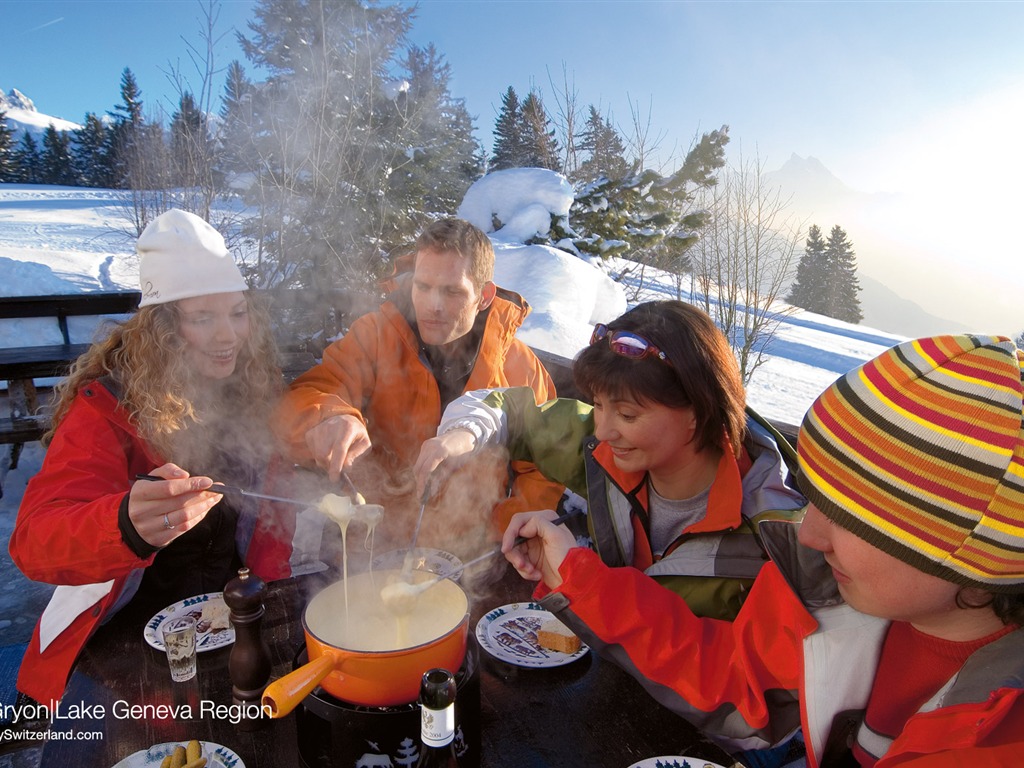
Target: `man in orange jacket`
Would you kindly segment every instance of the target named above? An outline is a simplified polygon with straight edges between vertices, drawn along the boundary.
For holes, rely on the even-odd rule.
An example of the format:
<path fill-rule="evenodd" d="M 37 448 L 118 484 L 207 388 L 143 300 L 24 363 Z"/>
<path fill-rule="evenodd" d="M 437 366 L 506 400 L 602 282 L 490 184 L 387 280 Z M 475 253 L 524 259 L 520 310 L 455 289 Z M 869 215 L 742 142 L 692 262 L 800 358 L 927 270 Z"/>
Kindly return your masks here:
<path fill-rule="evenodd" d="M 464 220 L 449 218 L 431 224 L 417 239 L 414 272 L 397 276 L 395 289 L 379 309 L 356 320 L 346 335 L 326 348 L 322 362 L 292 382 L 279 410 L 278 426 L 296 460 L 322 468 L 333 482 L 373 447 L 372 460 L 361 461 L 355 466 L 371 501 L 376 489 L 403 489 L 407 498 L 413 487 L 411 470 L 422 442 L 434 436 L 445 406 L 465 391 L 495 387 L 530 386 L 539 404 L 556 396 L 553 382 L 536 355 L 514 336 L 531 309 L 520 295 L 499 288 L 493 283 L 494 251 L 486 234 Z M 516 510 L 555 508 L 564 488 L 544 479 L 531 464 L 516 462 L 509 468 L 502 462 L 501 481 L 492 485 L 489 504 L 505 493 L 508 477 L 514 478 L 506 497 L 495 509 L 494 522 L 500 532 Z M 479 492 L 479 470 L 472 481 Z M 460 500 L 455 507 L 473 506 Z M 390 514 L 395 504 L 384 504 Z"/>

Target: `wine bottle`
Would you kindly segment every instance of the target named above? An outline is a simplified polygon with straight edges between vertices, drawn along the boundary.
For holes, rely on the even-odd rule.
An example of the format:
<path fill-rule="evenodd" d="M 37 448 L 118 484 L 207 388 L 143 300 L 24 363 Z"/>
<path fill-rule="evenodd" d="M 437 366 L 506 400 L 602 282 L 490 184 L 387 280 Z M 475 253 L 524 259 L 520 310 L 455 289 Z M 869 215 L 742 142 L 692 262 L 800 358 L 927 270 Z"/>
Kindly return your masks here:
<path fill-rule="evenodd" d="M 456 685 L 453 673 L 440 667 L 426 671 L 422 676 L 419 701 L 421 709 L 421 744 L 416 768 L 457 768 L 458 764 L 454 743 Z"/>

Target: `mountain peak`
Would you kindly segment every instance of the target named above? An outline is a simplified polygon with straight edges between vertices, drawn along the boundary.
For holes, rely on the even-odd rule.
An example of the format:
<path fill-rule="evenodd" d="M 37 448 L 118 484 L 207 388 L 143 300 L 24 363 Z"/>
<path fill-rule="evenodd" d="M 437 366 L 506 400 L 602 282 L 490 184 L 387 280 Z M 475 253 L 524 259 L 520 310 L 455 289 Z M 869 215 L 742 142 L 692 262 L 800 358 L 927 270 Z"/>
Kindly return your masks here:
<path fill-rule="evenodd" d="M 14 131 L 14 141 L 19 141 L 23 133 L 32 132 L 39 139 L 51 123 L 58 131 L 73 131 L 81 128 L 79 124 L 39 112 L 32 100 L 16 89 L 12 89 L 5 94 L 0 89 L 0 110 L 6 113 L 6 125 Z"/>
<path fill-rule="evenodd" d="M 36 108 L 33 101 L 16 89 L 12 88 L 5 96 L 0 90 L 0 105 L 6 109 L 14 108 L 21 109 L 26 111 L 35 112 Z"/>
<path fill-rule="evenodd" d="M 818 175 L 832 178 L 836 178 L 828 168 L 819 160 L 813 156 L 809 156 L 805 158 L 793 153 L 789 159 L 780 169 L 780 172 L 791 173 L 798 173 L 808 175 Z"/>

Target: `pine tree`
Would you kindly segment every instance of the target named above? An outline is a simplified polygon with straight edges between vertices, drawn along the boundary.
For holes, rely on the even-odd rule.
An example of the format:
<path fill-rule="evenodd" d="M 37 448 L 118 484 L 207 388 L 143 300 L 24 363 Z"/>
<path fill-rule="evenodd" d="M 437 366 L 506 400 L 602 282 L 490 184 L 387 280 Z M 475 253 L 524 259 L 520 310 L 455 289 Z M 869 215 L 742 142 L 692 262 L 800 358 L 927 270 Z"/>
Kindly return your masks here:
<path fill-rule="evenodd" d="M 608 179 L 621 179 L 629 172 L 629 165 L 625 157 L 626 151 L 621 138 L 609 121 L 603 118 L 597 108 L 590 104 L 589 113 L 580 143 L 580 151 L 587 153 L 587 159 L 581 163 L 574 181 L 592 182 L 602 177 Z"/>
<path fill-rule="evenodd" d="M 52 122 L 45 129 L 43 136 L 43 148 L 41 156 L 42 176 L 43 183 L 54 185 L 73 185 L 75 180 L 70 147 L 70 138 L 67 132 L 57 130 Z"/>
<path fill-rule="evenodd" d="M 13 130 L 7 125 L 6 118 L 6 111 L 0 108 L 0 182 L 7 182 L 14 181 L 16 177 L 16 165 L 14 157 L 14 149 Z"/>
<path fill-rule="evenodd" d="M 522 167 L 536 167 L 561 172 L 561 163 L 559 159 L 558 143 L 555 137 L 555 132 L 538 91 L 531 91 L 523 102 L 520 110 L 524 147 L 526 151 L 525 163 Z"/>
<path fill-rule="evenodd" d="M 825 252 L 826 246 L 819 227 L 813 224 L 809 229 L 803 256 L 798 263 L 796 277 L 787 299 L 788 303 L 819 314 L 826 313 L 826 291 L 825 282 L 827 267 Z"/>
<path fill-rule="evenodd" d="M 109 158 L 104 150 L 108 140 L 106 125 L 93 113 L 87 113 L 82 127 L 74 132 L 71 137 L 71 145 L 72 159 L 78 185 L 89 187 L 103 187 L 110 186 L 112 182 L 112 170 L 108 164 Z"/>
<path fill-rule="evenodd" d="M 107 135 L 106 161 L 112 170 L 114 185 L 118 187 L 138 187 L 145 184 L 138 167 L 141 161 L 139 148 L 140 134 L 144 126 L 142 94 L 130 69 L 126 67 L 122 72 L 120 92 L 123 103 L 116 105 L 114 111 L 108 113 L 114 121 Z"/>
<path fill-rule="evenodd" d="M 218 171 L 224 175 L 241 173 L 255 165 L 257 159 L 252 156 L 252 140 L 250 128 L 253 124 L 254 86 L 247 76 L 241 63 L 236 60 L 228 65 L 219 114 L 221 119 L 216 139 L 217 145 Z"/>
<path fill-rule="evenodd" d="M 17 181 L 21 183 L 33 184 L 42 183 L 43 171 L 41 156 L 38 145 L 30 132 L 26 131 L 13 154 Z"/>
<path fill-rule="evenodd" d="M 359 0 L 256 0 L 248 36 L 238 38 L 249 63 L 268 75 L 253 88 L 247 126 L 251 130 L 250 177 L 254 180 L 245 192 L 245 201 L 260 208 L 261 216 L 252 234 L 260 239 L 262 280 L 272 284 L 308 286 L 330 283 L 369 285 L 389 269 L 388 254 L 405 242 L 406 203 L 388 199 L 389 176 L 404 164 L 416 145 L 415 135 L 408 135 L 408 115 L 393 76 L 400 64 L 398 56 L 406 47 L 414 8 Z"/>
<path fill-rule="evenodd" d="M 514 87 L 510 86 L 502 97 L 502 105 L 495 124 L 493 153 L 489 165 L 489 170 L 501 170 L 527 166 L 527 153 L 523 128 L 522 111 Z"/>
<path fill-rule="evenodd" d="M 212 174 L 213 148 L 208 133 L 206 116 L 198 109 L 191 93 L 187 92 L 181 95 L 178 109 L 172 117 L 170 128 L 171 140 L 171 178 L 176 186 L 193 187 L 209 180 Z"/>
<path fill-rule="evenodd" d="M 410 146 L 402 162 L 389 176 L 388 198 L 407 208 L 405 219 L 416 224 L 408 234 L 412 236 L 427 223 L 431 215 L 452 213 L 457 209 L 470 185 L 482 172 L 481 148 L 473 136 L 473 122 L 463 100 L 452 97 L 449 87 L 451 76 L 450 67 L 431 44 L 424 48 L 410 47 L 402 64 L 407 87 L 399 97 L 399 107 L 406 116 L 407 122 L 400 135 Z"/>
<path fill-rule="evenodd" d="M 120 93 L 123 103 L 116 105 L 114 111 L 110 113 L 116 122 L 125 122 L 139 127 L 143 122 L 143 105 L 141 91 L 130 68 L 126 67 L 122 72 L 120 89 Z"/>
<path fill-rule="evenodd" d="M 697 232 L 704 223 L 705 212 L 691 208 L 695 189 L 714 184 L 716 171 L 724 165 L 724 147 L 728 141 L 728 128 L 724 125 L 721 129 L 704 134 L 687 155 L 681 167 L 667 178 L 651 169 L 641 171 L 631 170 L 622 178 L 612 179 L 601 177 L 579 189 L 570 211 L 570 226 L 575 235 L 573 243 L 579 251 L 603 257 L 625 254 L 646 264 L 656 263 L 664 268 L 683 271 L 687 268 L 685 253 L 697 240 Z"/>
<path fill-rule="evenodd" d="M 852 243 L 848 239 L 846 232 L 836 224 L 830 232 L 825 249 L 825 260 L 828 266 L 827 293 L 828 308 L 825 314 L 845 322 L 856 324 L 863 319 L 858 293 L 861 289 L 859 285 L 855 256 Z"/>

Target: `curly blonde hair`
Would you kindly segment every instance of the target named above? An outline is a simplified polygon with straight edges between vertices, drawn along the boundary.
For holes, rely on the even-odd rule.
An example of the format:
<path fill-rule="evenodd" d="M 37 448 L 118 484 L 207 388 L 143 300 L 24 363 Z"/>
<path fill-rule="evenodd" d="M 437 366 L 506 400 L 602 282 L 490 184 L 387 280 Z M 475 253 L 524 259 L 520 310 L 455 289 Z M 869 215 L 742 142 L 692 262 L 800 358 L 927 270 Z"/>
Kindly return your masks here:
<path fill-rule="evenodd" d="M 106 338 L 97 342 L 72 365 L 68 375 L 55 389 L 55 405 L 50 428 L 41 442 L 49 444 L 80 390 L 93 381 L 109 376 L 118 383 L 120 404 L 141 438 L 154 446 L 164 457 L 177 463 L 184 435 L 213 421 L 237 423 L 266 424 L 277 397 L 283 388 L 276 347 L 270 328 L 269 314 L 261 300 L 247 291 L 251 333 L 240 350 L 238 363 L 232 375 L 212 393 L 202 386 L 183 353 L 186 343 L 179 331 L 180 311 L 177 302 L 142 307 L 128 320 L 116 326 Z"/>

